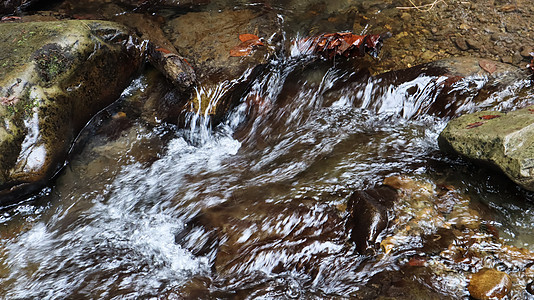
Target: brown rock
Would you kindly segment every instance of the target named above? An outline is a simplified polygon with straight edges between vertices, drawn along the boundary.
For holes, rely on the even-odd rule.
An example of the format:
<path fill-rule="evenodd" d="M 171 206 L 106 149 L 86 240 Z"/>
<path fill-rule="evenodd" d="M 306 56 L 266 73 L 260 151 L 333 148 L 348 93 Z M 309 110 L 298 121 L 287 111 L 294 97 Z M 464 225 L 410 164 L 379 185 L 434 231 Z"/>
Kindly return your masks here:
<path fill-rule="evenodd" d="M 479 300 L 500 299 L 504 298 L 509 292 L 511 288 L 512 284 L 511 279 L 509 275 L 503 272 L 492 269 L 485 268 L 474 274 L 473 274 L 468 286 L 468 289 L 472 297 Z"/>
<path fill-rule="evenodd" d="M 360 254 L 372 253 L 379 235 L 387 226 L 390 214 L 389 210 L 398 197 L 396 190 L 388 186 L 381 186 L 376 188 L 362 191 L 356 191 L 350 198 L 348 204 L 348 208 L 350 215 L 347 224 L 347 228 L 351 231 L 350 240 L 356 243 L 356 249 Z"/>
<path fill-rule="evenodd" d="M 455 40 L 455 43 L 458 48 L 463 51 L 465 51 L 469 49 L 469 46 L 467 44 L 466 39 L 459 37 L 458 36 Z"/>

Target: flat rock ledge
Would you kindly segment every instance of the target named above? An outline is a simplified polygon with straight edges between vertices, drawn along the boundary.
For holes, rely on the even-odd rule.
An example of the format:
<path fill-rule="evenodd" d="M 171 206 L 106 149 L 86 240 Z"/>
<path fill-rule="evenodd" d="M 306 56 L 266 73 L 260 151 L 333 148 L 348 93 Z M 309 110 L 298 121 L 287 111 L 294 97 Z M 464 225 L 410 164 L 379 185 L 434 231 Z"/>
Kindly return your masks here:
<path fill-rule="evenodd" d="M 450 121 L 439 137 L 440 148 L 447 152 L 454 152 L 469 159 L 490 164 L 501 170 L 513 181 L 527 190 L 534 191 L 534 105 L 508 113 L 492 111 L 483 111 L 462 116 Z"/>

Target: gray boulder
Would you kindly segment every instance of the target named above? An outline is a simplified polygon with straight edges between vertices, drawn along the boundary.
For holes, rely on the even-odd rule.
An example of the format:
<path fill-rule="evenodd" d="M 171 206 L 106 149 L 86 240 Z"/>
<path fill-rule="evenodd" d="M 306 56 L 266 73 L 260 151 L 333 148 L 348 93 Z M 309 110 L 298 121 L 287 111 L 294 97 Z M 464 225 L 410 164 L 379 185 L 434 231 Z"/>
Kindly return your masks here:
<path fill-rule="evenodd" d="M 78 133 L 94 114 L 117 99 L 141 64 L 143 57 L 125 27 L 112 22 L 98 21 L 75 21 L 16 23 L 0 24 L 0 42 L 3 50 L 0 54 L 0 136 L 0 206 L 14 201 L 20 196 L 39 189 L 48 180 L 64 165 L 66 154 Z"/>
<path fill-rule="evenodd" d="M 440 146 L 444 151 L 454 152 L 473 160 L 489 163 L 503 171 L 512 180 L 525 189 L 534 191 L 534 105 L 512 112 L 506 113 L 491 111 L 484 111 L 462 116 L 451 121 L 438 137 Z"/>

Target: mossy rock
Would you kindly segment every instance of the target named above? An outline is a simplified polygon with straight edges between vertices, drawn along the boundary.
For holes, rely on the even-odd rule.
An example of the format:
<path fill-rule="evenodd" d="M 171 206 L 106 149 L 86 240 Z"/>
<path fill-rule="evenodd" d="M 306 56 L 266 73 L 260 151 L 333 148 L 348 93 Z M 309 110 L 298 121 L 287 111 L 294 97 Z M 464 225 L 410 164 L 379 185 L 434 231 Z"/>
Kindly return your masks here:
<path fill-rule="evenodd" d="M 440 135 L 439 140 L 440 146 L 443 150 L 456 153 L 473 160 L 490 164 L 500 169 L 512 180 L 527 190 L 534 191 L 534 105 L 508 113 L 492 111 L 484 111 L 462 116 L 449 122 L 447 126 Z"/>
<path fill-rule="evenodd" d="M 24 194 L 37 190 L 51 178 L 64 164 L 66 155 L 75 137 L 94 114 L 114 101 L 120 94 L 142 63 L 143 58 L 137 47 L 133 44 L 127 29 L 121 25 L 112 22 L 71 20 L 73 21 L 40 22 L 0 24 L 0 43 L 3 50 L 0 54 L 0 114 L 3 121 L 0 125 L 0 205 L 12 202 Z"/>

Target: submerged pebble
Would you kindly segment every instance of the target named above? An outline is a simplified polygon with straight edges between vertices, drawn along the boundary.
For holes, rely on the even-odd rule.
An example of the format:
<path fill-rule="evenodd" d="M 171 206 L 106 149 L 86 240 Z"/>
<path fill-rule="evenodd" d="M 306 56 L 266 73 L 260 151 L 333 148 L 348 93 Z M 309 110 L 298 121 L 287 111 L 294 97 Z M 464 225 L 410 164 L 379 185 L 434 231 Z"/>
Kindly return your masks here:
<path fill-rule="evenodd" d="M 473 298 L 483 300 L 498 299 L 502 299 L 508 294 L 510 290 L 512 285 L 512 281 L 509 275 L 503 272 L 493 269 L 489 269 L 485 268 L 474 274 L 473 275 L 469 284 L 468 289 L 470 294 Z"/>

